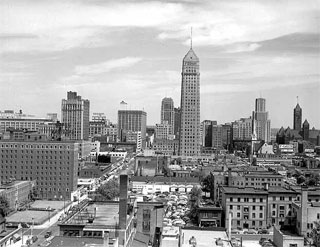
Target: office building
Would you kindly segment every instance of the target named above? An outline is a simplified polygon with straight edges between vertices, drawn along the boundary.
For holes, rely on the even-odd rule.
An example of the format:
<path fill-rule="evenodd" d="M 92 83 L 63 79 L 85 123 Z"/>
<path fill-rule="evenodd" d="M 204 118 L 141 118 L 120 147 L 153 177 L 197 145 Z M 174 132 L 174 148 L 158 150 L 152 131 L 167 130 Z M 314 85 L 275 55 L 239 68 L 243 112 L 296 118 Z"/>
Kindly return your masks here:
<path fill-rule="evenodd" d="M 234 122 L 232 122 L 232 139 L 235 140 L 251 140 L 252 134 L 252 119 L 251 117 L 249 118 L 241 118 L 241 119 Z"/>
<path fill-rule="evenodd" d="M 257 136 L 257 140 L 262 140 L 266 142 L 270 142 L 271 140 L 270 120 L 268 118 L 268 113 L 266 110 L 266 100 L 263 98 L 257 98 L 255 102 L 255 111 L 253 111 L 253 121 L 255 123 L 251 125 L 256 127 L 255 128 L 255 132 Z M 251 133 L 254 133 L 253 129 Z"/>
<path fill-rule="evenodd" d="M 305 120 L 302 126 L 302 130 L 303 140 L 307 140 L 305 141 L 309 140 L 309 131 L 310 127 L 308 122 L 309 121 Z"/>
<path fill-rule="evenodd" d="M 62 99 L 61 113 L 62 121 L 66 127 L 69 131 L 69 135 L 71 140 L 88 140 L 89 136 L 89 112 L 90 104 L 89 100 L 82 99 L 81 96 L 74 92 L 69 91 L 67 94 L 67 99 Z"/>
<path fill-rule="evenodd" d="M 107 120 L 105 114 L 103 113 L 92 113 L 92 118 L 91 116 L 92 121 L 105 122 L 108 124 L 109 120 Z"/>
<path fill-rule="evenodd" d="M 181 118 L 181 109 L 179 106 L 178 108 L 174 108 L 174 131 L 175 139 L 178 140 L 179 140 L 180 136 L 180 132 Z"/>
<path fill-rule="evenodd" d="M 118 137 L 121 142 L 125 142 L 126 140 L 126 132 L 131 131 L 135 132 L 140 131 L 141 133 L 142 145 L 142 149 L 144 149 L 146 141 L 146 129 L 147 113 L 143 111 L 139 110 L 119 110 L 118 113 Z"/>
<path fill-rule="evenodd" d="M 31 131 L 37 131 L 41 132 L 41 127 L 42 129 L 44 125 L 50 124 L 54 124 L 55 122 L 54 123 L 51 119 L 41 118 L 14 118 L 0 117 L 0 133 L 4 133 L 5 132 L 9 129 L 17 129 Z"/>
<path fill-rule="evenodd" d="M 169 125 L 169 134 L 172 135 L 174 131 L 174 103 L 172 98 L 167 98 L 167 97 L 162 99 L 161 110 L 161 124 L 165 124 Z"/>
<path fill-rule="evenodd" d="M 157 139 L 165 139 L 172 140 L 174 139 L 174 135 L 170 133 L 172 133 L 172 127 L 168 122 L 164 122 L 160 124 L 156 124 L 156 128 L 155 137 Z"/>
<path fill-rule="evenodd" d="M 72 141 L 53 141 L 39 140 L 39 137 L 29 137 L 31 138 L 25 141 L 5 140 L 0 140 L 0 153 L 1 157 L 0 162 L 0 175 L 2 183 L 11 179 L 30 181 L 36 180 L 36 197 L 46 199 L 53 199 L 61 196 L 70 199 L 72 191 L 76 190 L 77 186 L 78 160 L 79 144 Z"/>
<path fill-rule="evenodd" d="M 190 49 L 183 59 L 182 70 L 181 95 L 181 117 L 179 151 L 179 155 L 186 156 L 196 156 L 200 154 L 200 87 L 199 59 L 193 50 L 191 45 Z"/>
<path fill-rule="evenodd" d="M 213 125 L 217 125 L 217 121 L 205 120 L 201 123 L 202 127 L 202 132 L 201 136 L 202 142 L 202 146 L 207 147 L 212 147 L 212 129 Z"/>
<path fill-rule="evenodd" d="M 99 137 L 107 134 L 107 126 L 105 121 L 100 121 L 94 120 L 96 121 L 90 121 L 89 124 L 89 137 L 94 137 L 99 136 Z"/>
<path fill-rule="evenodd" d="M 299 104 L 297 103 L 296 107 L 294 108 L 293 123 L 293 129 L 300 132 L 301 131 L 302 123 L 302 110 Z"/>

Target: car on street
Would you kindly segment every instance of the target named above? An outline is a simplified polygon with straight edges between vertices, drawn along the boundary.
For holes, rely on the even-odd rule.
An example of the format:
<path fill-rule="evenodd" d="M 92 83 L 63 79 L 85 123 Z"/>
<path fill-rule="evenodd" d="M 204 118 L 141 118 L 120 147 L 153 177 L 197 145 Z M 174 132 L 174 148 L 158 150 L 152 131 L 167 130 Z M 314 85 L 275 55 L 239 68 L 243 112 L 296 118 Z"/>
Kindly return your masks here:
<path fill-rule="evenodd" d="M 45 238 L 49 238 L 52 234 L 52 231 L 47 231 L 45 235 L 44 236 Z"/>

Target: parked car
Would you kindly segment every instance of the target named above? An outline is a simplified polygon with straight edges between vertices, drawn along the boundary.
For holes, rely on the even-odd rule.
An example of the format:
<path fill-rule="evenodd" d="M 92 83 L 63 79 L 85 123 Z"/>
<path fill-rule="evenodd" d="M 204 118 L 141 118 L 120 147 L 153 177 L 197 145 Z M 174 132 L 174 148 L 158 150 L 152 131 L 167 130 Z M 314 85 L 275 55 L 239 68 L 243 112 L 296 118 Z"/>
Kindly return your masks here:
<path fill-rule="evenodd" d="M 257 234 L 257 231 L 253 229 L 249 229 L 245 231 L 244 230 L 244 234 Z"/>
<path fill-rule="evenodd" d="M 31 236 L 33 237 L 31 238 L 33 243 L 35 243 L 38 239 L 38 237 L 34 235 L 35 236 Z"/>
<path fill-rule="evenodd" d="M 259 229 L 258 232 L 258 234 L 269 234 L 269 231 L 266 229 Z"/>
<path fill-rule="evenodd" d="M 45 235 L 44 236 L 45 238 L 49 238 L 52 234 L 52 232 L 51 231 L 47 231 Z"/>

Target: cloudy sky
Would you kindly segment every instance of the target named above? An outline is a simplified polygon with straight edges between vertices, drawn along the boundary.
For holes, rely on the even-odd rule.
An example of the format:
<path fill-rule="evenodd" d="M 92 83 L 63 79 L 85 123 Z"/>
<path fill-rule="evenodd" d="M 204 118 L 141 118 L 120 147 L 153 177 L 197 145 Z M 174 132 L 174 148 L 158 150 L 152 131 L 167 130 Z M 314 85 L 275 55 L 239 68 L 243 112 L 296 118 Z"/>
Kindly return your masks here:
<path fill-rule="evenodd" d="M 165 97 L 172 97 L 177 107 L 180 103 L 181 69 L 182 58 L 190 48 L 190 27 L 193 26 L 193 48 L 200 59 L 201 111 L 201 120 L 210 119 L 223 123 L 250 116 L 256 98 L 261 96 L 266 98 L 272 127 L 292 126 L 293 110 L 298 96 L 303 112 L 303 120 L 307 118 L 311 126 L 320 127 L 320 2 L 315 0 L 302 1 L 298 0 L 175 0 L 167 1 L 133 0 L 129 1 L 111 0 L 66 0 L 62 1 L 36 0 L 31 1 L 4 0 L 0 2 L 0 110 L 8 109 L 21 110 L 27 113 L 43 117 L 48 112 L 60 113 L 61 99 L 66 97 L 66 92 L 71 90 L 90 100 L 92 112 L 104 112 L 112 121 L 116 121 L 117 111 L 122 100 L 127 101 L 129 109 L 144 109 L 148 115 L 148 124 L 159 123 L 161 99 Z"/>

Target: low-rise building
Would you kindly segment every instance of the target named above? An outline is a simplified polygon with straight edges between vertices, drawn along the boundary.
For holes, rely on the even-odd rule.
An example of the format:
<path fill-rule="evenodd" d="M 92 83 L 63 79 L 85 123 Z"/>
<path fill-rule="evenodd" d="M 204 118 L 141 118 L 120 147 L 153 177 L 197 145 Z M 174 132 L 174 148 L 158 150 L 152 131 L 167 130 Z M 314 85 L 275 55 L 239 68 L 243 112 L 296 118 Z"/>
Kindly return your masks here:
<path fill-rule="evenodd" d="M 19 205 L 24 203 L 32 198 L 33 191 L 35 190 L 35 181 L 14 181 L 9 183 L 1 185 L 0 186 L 0 195 L 4 196 L 8 201 L 9 203 L 9 207 L 16 210 L 19 206 Z"/>
<path fill-rule="evenodd" d="M 278 247 L 303 247 L 304 245 L 304 237 L 302 237 L 296 234 L 286 231 L 281 230 L 276 227 L 274 227 L 273 236 L 273 243 Z"/>
<path fill-rule="evenodd" d="M 222 227 L 222 207 L 218 206 L 208 205 L 203 205 L 198 208 L 198 214 L 197 212 L 198 218 L 198 223 L 199 227 Z"/>
<path fill-rule="evenodd" d="M 128 175 L 120 175 L 120 197 L 119 201 L 100 202 L 90 201 L 85 205 L 83 209 L 67 216 L 62 222 L 58 224 L 60 231 L 60 238 L 63 237 L 60 241 L 69 240 L 73 238 L 77 241 L 80 239 L 86 240 L 93 243 L 98 240 L 98 246 L 107 246 L 102 244 L 105 242 L 110 246 L 129 247 L 132 243 L 135 235 L 134 220 L 134 214 L 133 205 L 128 200 Z"/>
<path fill-rule="evenodd" d="M 163 224 L 162 225 L 164 213 L 164 204 L 161 202 L 137 202 L 137 223 L 136 227 L 137 231 L 149 237 L 149 242 L 151 243 L 160 242 L 160 238 L 162 230 Z"/>
<path fill-rule="evenodd" d="M 200 186 L 200 182 L 198 178 L 191 178 L 169 177 L 148 177 L 136 176 L 132 176 L 131 178 L 131 182 L 132 190 L 140 192 L 144 194 L 153 194 L 157 192 L 159 193 L 168 192 L 183 192 L 185 193 L 190 192 L 194 185 L 195 186 Z"/>
<path fill-rule="evenodd" d="M 249 228 L 267 228 L 267 209 L 268 191 L 254 188 L 222 187 L 222 206 L 224 210 L 225 216 L 225 226 L 227 226 L 230 219 L 231 221 L 231 227 L 235 228 L 239 227 L 248 229 Z"/>
<path fill-rule="evenodd" d="M 293 214 L 296 220 L 293 225 L 295 225 L 297 233 L 302 236 L 306 237 L 309 241 L 311 241 L 311 237 L 310 232 L 311 234 L 312 229 L 316 227 L 314 223 L 315 221 L 319 221 L 320 219 L 320 202 L 309 202 L 308 199 L 308 189 L 306 188 L 302 188 L 300 200 L 295 200 L 292 204 L 292 208 Z"/>

